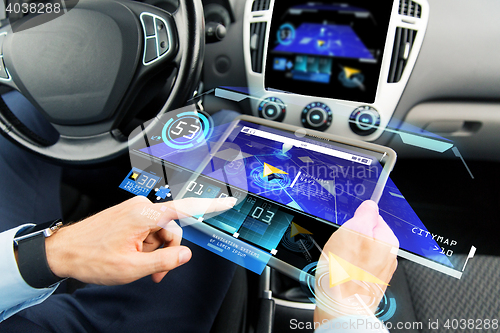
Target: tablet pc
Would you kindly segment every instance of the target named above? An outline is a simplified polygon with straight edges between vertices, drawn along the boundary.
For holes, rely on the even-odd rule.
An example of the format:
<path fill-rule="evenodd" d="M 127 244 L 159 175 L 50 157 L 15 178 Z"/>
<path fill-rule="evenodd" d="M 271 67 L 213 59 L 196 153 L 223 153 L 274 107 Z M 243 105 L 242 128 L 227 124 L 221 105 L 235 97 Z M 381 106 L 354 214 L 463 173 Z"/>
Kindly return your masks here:
<path fill-rule="evenodd" d="M 136 159 L 132 164 L 140 170 L 149 170 L 149 175 L 163 173 L 168 180 L 168 190 L 172 198 L 220 198 L 234 197 L 239 200 L 232 209 L 220 214 L 203 214 L 179 221 L 183 229 L 183 237 L 250 270 L 260 274 L 267 264 L 298 280 L 301 274 L 308 271 L 318 260 L 323 246 L 335 230 L 353 216 L 354 212 L 361 202 L 370 199 L 378 202 L 396 159 L 396 153 L 391 149 L 370 143 L 351 140 L 320 132 L 248 116 L 241 116 L 232 122 L 221 126 L 214 126 L 206 134 L 211 140 L 203 140 L 187 148 L 180 144 L 179 138 L 193 140 L 196 125 L 204 130 L 203 121 L 190 124 L 183 112 L 184 123 L 174 120 L 167 124 L 161 123 L 162 133 L 157 130 L 158 144 L 132 147 L 131 152 Z M 151 139 L 156 136 L 151 131 L 144 135 Z M 163 170 L 158 172 L 152 171 L 155 164 Z M 180 133 L 182 128 L 187 133 Z"/>

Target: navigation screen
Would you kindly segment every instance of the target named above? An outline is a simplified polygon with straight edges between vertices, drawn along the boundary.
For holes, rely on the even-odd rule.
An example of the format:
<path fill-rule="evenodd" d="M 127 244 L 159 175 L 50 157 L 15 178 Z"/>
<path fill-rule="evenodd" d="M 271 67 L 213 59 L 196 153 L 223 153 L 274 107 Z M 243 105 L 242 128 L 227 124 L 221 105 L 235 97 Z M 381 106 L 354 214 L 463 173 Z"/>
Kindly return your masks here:
<path fill-rule="evenodd" d="M 265 88 L 306 95 L 369 103 L 374 103 L 380 72 L 382 59 L 393 1 L 377 1 L 355 0 L 341 4 L 313 2 L 276 0 L 274 7 L 269 39 L 265 77 Z"/>
<path fill-rule="evenodd" d="M 201 170 L 201 174 L 266 198 L 298 211 L 341 225 L 350 218 L 361 202 L 370 198 L 381 174 L 383 167 L 375 157 L 348 149 L 340 144 L 335 144 L 308 137 L 299 138 L 294 134 L 247 122 L 241 121 L 221 147 L 212 156 L 210 162 Z M 176 148 L 161 144 L 141 149 L 146 153 L 173 162 L 189 170 L 198 170 L 204 155 L 207 154 L 204 146 L 190 151 L 188 157 L 183 151 Z M 233 231 L 238 230 L 234 224 L 240 219 L 234 218 L 225 229 Z M 211 140 L 217 139 L 217 134 L 222 135 L 224 128 L 216 128 Z M 287 221 L 281 228 L 286 228 L 291 221 Z M 210 192 L 215 196 L 219 192 L 215 191 Z"/>
<path fill-rule="evenodd" d="M 211 198 L 224 201 L 229 197 L 237 198 L 236 204 L 229 210 L 215 214 L 205 213 L 179 222 L 184 238 L 244 267 L 259 274 L 271 260 L 278 259 L 298 269 L 307 271 L 318 260 L 323 246 L 333 232 L 351 218 L 362 201 L 375 197 L 372 193 L 379 193 L 380 214 L 395 233 L 407 258 L 454 276 L 459 275 L 448 258 L 454 252 L 436 243 L 436 237 L 428 231 L 393 182 L 387 178 L 390 161 L 384 153 L 309 135 L 301 129 L 288 130 L 264 125 L 241 119 L 232 123 L 215 126 L 210 125 L 206 117 L 197 112 L 183 110 L 157 122 L 158 127 L 154 127 L 138 136 L 141 140 L 131 145 L 131 160 L 133 168 L 119 187 L 134 194 L 146 196 L 153 202 L 162 202 L 184 198 Z M 385 189 L 379 179 L 388 180 Z M 422 262 L 422 257 L 430 260 Z"/>
<path fill-rule="evenodd" d="M 223 200 L 228 197 L 238 198 L 237 203 L 232 209 L 214 216 L 197 216 L 196 225 L 182 225 L 184 238 L 260 274 L 272 256 L 289 263 L 300 270 L 318 259 L 323 246 L 334 231 L 353 216 L 354 212 L 361 202 L 371 198 L 383 173 L 382 154 L 348 145 L 317 138 L 301 133 L 289 132 L 245 121 L 214 127 L 207 142 L 197 145 L 185 145 L 183 140 L 195 139 L 192 133 L 197 129 L 201 132 L 200 123 L 194 122 L 187 115 L 166 124 L 166 132 L 161 135 L 149 134 L 150 143 L 140 148 L 137 152 L 162 159 L 162 164 L 145 166 L 138 159 L 133 163 L 135 167 L 120 186 L 130 192 L 151 197 L 156 202 L 170 199 L 191 197 L 198 198 L 216 198 Z M 168 187 L 159 182 L 157 176 L 163 174 L 168 182 Z M 161 139 L 164 134 L 168 140 Z"/>

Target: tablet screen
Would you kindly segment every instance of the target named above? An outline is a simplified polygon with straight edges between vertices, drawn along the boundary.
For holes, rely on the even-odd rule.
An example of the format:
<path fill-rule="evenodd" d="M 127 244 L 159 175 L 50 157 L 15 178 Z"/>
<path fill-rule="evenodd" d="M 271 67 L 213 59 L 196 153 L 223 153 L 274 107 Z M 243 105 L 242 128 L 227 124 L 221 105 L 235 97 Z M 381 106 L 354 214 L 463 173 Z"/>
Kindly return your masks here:
<path fill-rule="evenodd" d="M 134 194 L 146 196 L 154 203 L 187 197 L 224 199 L 228 197 L 238 198 L 235 207 L 221 214 L 205 214 L 180 222 L 185 238 L 252 271 L 260 273 L 268 264 L 283 271 L 298 273 L 312 270 L 321 253 L 321 249 L 333 232 L 351 218 L 361 202 L 368 199 L 379 201 L 379 213 L 399 239 L 399 256 L 457 278 L 463 273 L 455 268 L 465 265 L 460 258 L 453 256 L 455 241 L 428 231 L 405 198 L 388 176 L 395 162 L 395 152 L 384 147 L 337 137 L 288 125 L 245 116 L 231 123 L 214 126 L 212 118 L 197 111 L 192 105 L 166 114 L 140 126 L 129 137 L 130 155 L 133 168 L 119 187 Z"/>
<path fill-rule="evenodd" d="M 233 123 L 215 127 L 208 140 L 197 147 L 181 148 L 176 144 L 160 143 L 138 149 L 137 152 L 162 159 L 163 168 L 169 168 L 169 187 L 176 199 L 190 197 L 223 199 L 229 196 L 239 199 L 235 207 L 221 214 L 213 216 L 196 216 L 199 222 L 190 226 L 183 225 L 185 238 L 243 266 L 258 273 L 262 271 L 271 255 L 301 270 L 318 260 L 321 249 L 335 229 L 350 219 L 361 202 L 372 197 L 378 186 L 383 186 L 387 177 L 383 179 L 386 156 L 382 153 L 309 135 L 304 130 L 290 131 L 242 120 Z"/>
<path fill-rule="evenodd" d="M 139 150 L 215 180 L 231 185 L 308 215 L 340 225 L 352 216 L 353 210 L 363 201 L 371 198 L 383 170 L 384 154 L 307 135 L 303 132 L 293 133 L 241 120 L 232 130 L 217 151 L 210 151 L 211 160 L 200 170 L 201 163 L 208 152 L 205 144 L 188 152 L 162 144 Z M 222 125 L 212 134 L 211 142 L 217 142 L 227 129 Z M 194 192 L 187 188 L 187 192 L 198 193 Z"/>

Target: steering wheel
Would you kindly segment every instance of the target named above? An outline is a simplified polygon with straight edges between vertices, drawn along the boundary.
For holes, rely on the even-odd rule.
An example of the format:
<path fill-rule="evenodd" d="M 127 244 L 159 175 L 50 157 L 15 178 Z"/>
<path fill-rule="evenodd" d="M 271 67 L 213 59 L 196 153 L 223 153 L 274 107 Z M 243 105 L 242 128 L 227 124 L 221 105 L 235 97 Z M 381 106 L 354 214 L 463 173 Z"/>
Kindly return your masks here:
<path fill-rule="evenodd" d="M 204 54 L 204 18 L 201 0 L 179 0 L 179 8 L 173 13 L 142 3 L 125 0 L 82 0 L 78 1 L 62 1 L 67 5 L 57 13 L 29 15 L 0 31 L 0 54 L 0 82 L 20 92 L 38 109 L 60 134 L 59 140 L 51 145 L 24 126 L 0 99 L 0 129 L 3 135 L 19 146 L 59 164 L 68 165 L 87 165 L 108 161 L 128 151 L 127 137 L 118 129 L 126 122 L 130 122 L 138 112 L 137 108 L 140 91 L 148 93 L 147 87 L 163 71 L 168 68 L 174 79 L 169 93 L 159 115 L 183 105 L 199 81 Z"/>

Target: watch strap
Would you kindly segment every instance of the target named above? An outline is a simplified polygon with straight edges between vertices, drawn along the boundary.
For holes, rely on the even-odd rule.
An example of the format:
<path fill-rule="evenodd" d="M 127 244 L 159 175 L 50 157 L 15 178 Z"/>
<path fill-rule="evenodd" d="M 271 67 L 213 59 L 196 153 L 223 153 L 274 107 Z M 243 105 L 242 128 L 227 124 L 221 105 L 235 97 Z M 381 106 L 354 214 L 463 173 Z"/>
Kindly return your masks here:
<path fill-rule="evenodd" d="M 41 232 L 40 232 L 30 237 L 18 241 L 18 265 L 21 275 L 27 284 L 34 288 L 47 288 L 59 282 L 63 279 L 53 274 L 47 261 L 45 246 L 45 235 Z"/>

